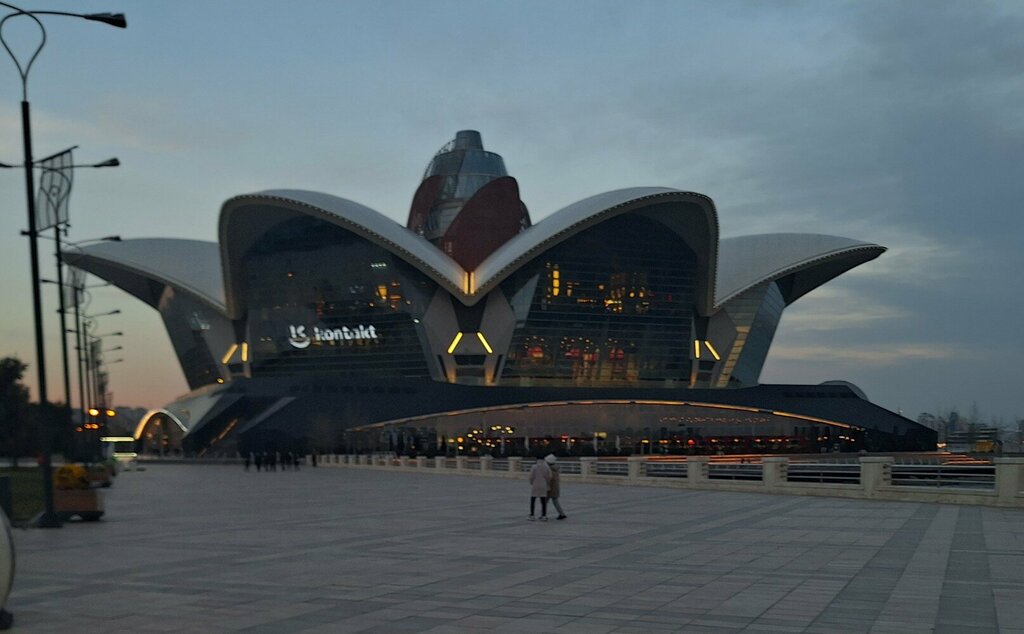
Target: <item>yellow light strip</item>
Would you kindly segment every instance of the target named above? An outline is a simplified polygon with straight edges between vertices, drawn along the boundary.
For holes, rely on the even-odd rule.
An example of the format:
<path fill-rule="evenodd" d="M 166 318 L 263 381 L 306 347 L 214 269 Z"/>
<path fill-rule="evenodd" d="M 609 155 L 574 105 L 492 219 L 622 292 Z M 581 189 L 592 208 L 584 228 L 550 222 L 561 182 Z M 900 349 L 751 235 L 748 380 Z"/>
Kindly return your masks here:
<path fill-rule="evenodd" d="M 696 359 L 700 359 L 701 354 L 700 353 L 700 344 L 699 340 L 694 340 L 694 344 L 695 356 Z"/>
<path fill-rule="evenodd" d="M 713 356 L 716 361 L 722 360 L 720 356 L 712 345 L 709 341 L 705 340 L 704 342 L 706 346 Z"/>
<path fill-rule="evenodd" d="M 248 362 L 248 351 L 249 347 L 247 342 L 243 342 L 241 345 L 241 358 L 242 362 Z"/>
<path fill-rule="evenodd" d="M 827 425 L 850 429 L 863 430 L 863 428 L 835 421 L 828 420 L 805 415 L 801 415 L 778 411 L 771 411 L 771 414 L 782 417 L 792 418 L 825 424 Z"/>
<path fill-rule="evenodd" d="M 222 358 L 222 364 L 227 364 L 238 348 L 238 344 L 235 343 L 230 346 L 228 350 Z"/>
<path fill-rule="evenodd" d="M 447 350 L 447 354 L 452 354 L 456 348 L 464 335 L 460 330 L 456 335 Z"/>
<path fill-rule="evenodd" d="M 526 408 L 559 407 L 569 405 L 590 405 L 611 404 L 691 406 L 701 408 L 745 411 L 810 421 L 832 426 L 863 431 L 861 427 L 814 417 L 750 407 L 713 403 L 687 401 L 649 400 L 600 399 L 591 401 L 565 401 L 515 404 L 470 408 L 445 412 L 444 417 L 456 417 L 487 412 L 496 412 L 520 410 Z M 349 431 L 364 431 L 402 424 L 411 424 L 443 416 L 438 414 L 428 414 L 363 425 L 353 428 Z M 139 432 L 148 419 L 149 413 L 140 423 Z M 749 423 L 741 420 L 736 423 L 744 425 Z"/>
<path fill-rule="evenodd" d="M 493 354 L 493 350 L 485 338 L 482 332 L 476 332 L 477 336 L 484 347 L 488 354 Z"/>

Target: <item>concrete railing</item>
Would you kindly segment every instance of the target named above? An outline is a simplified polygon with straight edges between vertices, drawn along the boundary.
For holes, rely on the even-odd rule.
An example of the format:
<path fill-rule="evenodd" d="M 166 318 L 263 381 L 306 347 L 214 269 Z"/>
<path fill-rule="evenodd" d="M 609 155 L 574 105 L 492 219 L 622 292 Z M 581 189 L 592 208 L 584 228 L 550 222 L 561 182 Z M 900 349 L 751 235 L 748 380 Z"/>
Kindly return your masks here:
<path fill-rule="evenodd" d="M 861 456 L 856 463 L 794 463 L 784 457 L 764 457 L 760 463 L 743 464 L 714 462 L 707 456 L 692 456 L 675 460 L 656 459 L 646 456 L 631 456 L 623 460 L 590 457 L 561 461 L 563 479 L 570 481 L 692 489 L 822 496 L 868 499 L 982 505 L 1024 508 L 1024 457 L 995 458 L 992 465 L 897 465 L 892 457 Z M 323 455 L 318 458 L 319 466 L 414 471 L 523 479 L 532 461 L 517 457 L 502 458 L 438 457 L 395 458 L 378 455 Z"/>

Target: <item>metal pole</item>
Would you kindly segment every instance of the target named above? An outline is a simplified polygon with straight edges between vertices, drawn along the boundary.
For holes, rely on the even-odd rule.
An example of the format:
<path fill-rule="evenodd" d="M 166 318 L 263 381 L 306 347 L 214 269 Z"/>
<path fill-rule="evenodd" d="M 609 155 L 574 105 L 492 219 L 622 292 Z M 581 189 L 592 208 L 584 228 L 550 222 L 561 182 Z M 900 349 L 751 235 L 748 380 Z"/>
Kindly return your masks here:
<path fill-rule="evenodd" d="M 84 425 L 86 413 L 86 397 L 85 390 L 84 361 L 82 343 L 82 332 L 81 313 L 79 306 L 81 300 L 80 289 L 74 286 L 75 298 L 74 306 L 75 312 L 75 329 L 77 357 L 77 364 L 76 369 L 78 381 L 78 385 L 80 408 L 80 424 Z M 74 445 L 76 449 L 76 457 L 80 455 L 83 444 L 79 436 L 75 435 Z"/>
<path fill-rule="evenodd" d="M 26 183 L 32 286 L 37 374 L 39 400 L 42 416 L 42 475 L 44 491 L 44 510 L 37 520 L 36 525 L 43 528 L 62 527 L 62 522 L 55 512 L 52 476 L 52 460 L 51 456 L 53 435 L 47 392 L 43 330 L 43 319 L 39 276 L 37 223 L 35 201 L 34 175 L 32 153 L 30 115 L 30 106 L 28 100 L 22 100 L 21 105 L 24 151 L 24 167 Z"/>
<path fill-rule="evenodd" d="M 70 381 L 69 357 L 67 343 L 65 289 L 64 285 L 63 266 L 61 246 L 61 230 L 59 224 L 54 227 L 55 249 L 57 272 L 62 357 L 63 383 L 65 398 L 64 413 L 65 435 L 72 430 L 73 423 L 72 418 L 72 407 L 71 403 L 72 397 Z"/>
<path fill-rule="evenodd" d="M 78 386 L 80 406 L 80 419 L 84 424 L 84 419 L 86 411 L 86 402 L 84 368 L 83 363 L 84 359 L 82 345 L 82 332 L 81 313 L 79 308 L 80 298 L 80 288 L 74 287 L 75 297 L 74 307 L 75 315 L 75 328 L 77 359 L 77 368 Z"/>

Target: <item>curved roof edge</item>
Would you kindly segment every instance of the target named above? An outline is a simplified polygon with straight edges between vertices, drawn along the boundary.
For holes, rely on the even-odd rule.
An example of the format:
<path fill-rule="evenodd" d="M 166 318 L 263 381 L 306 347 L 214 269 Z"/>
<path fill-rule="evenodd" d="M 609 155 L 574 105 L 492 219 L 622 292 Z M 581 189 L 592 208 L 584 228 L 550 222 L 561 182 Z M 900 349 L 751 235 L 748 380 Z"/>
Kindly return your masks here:
<path fill-rule="evenodd" d="M 267 190 L 231 198 L 223 204 L 220 217 L 219 230 L 227 310 L 232 318 L 241 317 L 240 299 L 236 297 L 238 260 L 247 247 L 272 226 L 284 219 L 281 215 L 263 219 L 248 219 L 243 232 L 233 229 L 233 218 L 245 207 L 258 205 L 274 207 L 286 214 L 303 214 L 315 217 L 353 232 L 389 251 L 417 268 L 459 299 L 465 299 L 466 274 L 459 265 L 429 242 L 377 211 L 353 201 L 322 193 L 304 190 Z"/>
<path fill-rule="evenodd" d="M 161 238 L 150 238 L 96 243 L 68 250 L 63 255 L 65 261 L 70 265 L 102 278 L 155 307 L 160 297 L 150 297 L 148 281 L 155 281 L 191 295 L 221 313 L 225 313 L 225 298 L 220 271 L 219 247 L 216 243 L 196 240 Z"/>
<path fill-rule="evenodd" d="M 135 432 L 133 434 L 136 440 L 140 440 L 144 431 L 146 426 L 153 417 L 157 415 L 164 415 L 171 419 L 180 429 L 183 433 L 188 433 L 188 428 L 182 423 L 180 419 L 171 412 L 165 409 L 156 409 L 147 411 L 136 426 Z"/>
<path fill-rule="evenodd" d="M 666 222 L 668 226 L 689 242 L 698 237 L 706 242 L 694 249 L 700 263 L 700 274 L 705 292 L 698 300 L 700 310 L 706 314 L 711 310 L 714 297 L 718 240 L 718 219 L 713 200 L 703 194 L 659 187 L 637 187 L 610 191 L 578 201 L 557 211 L 517 235 L 498 249 L 476 268 L 471 285 L 473 301 L 478 301 L 521 266 L 538 255 L 577 234 L 610 218 L 655 204 L 678 202 L 698 205 L 703 212 L 702 220 L 706 229 L 706 236 L 687 235 Z M 670 220 L 680 214 L 660 214 L 668 217 L 659 220 Z"/>
<path fill-rule="evenodd" d="M 800 274 L 800 282 L 781 289 L 788 305 L 805 294 L 851 269 L 876 258 L 888 249 L 882 246 L 842 237 L 818 234 L 799 234 L 781 233 L 749 235 L 723 239 L 720 244 L 715 309 L 719 308 L 727 302 L 752 287 L 764 282 L 777 281 Z"/>

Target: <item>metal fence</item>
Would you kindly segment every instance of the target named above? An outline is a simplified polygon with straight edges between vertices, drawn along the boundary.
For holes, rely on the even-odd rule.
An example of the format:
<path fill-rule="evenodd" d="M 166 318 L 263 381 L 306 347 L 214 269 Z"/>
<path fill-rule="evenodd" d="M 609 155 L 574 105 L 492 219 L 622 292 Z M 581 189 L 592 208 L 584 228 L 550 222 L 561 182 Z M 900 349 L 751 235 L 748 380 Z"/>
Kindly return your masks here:
<path fill-rule="evenodd" d="M 859 464 L 807 463 L 788 464 L 786 476 L 787 482 L 802 483 L 847 484 L 860 484 L 860 476 L 861 470 Z"/>
<path fill-rule="evenodd" d="M 762 480 L 763 473 L 761 464 L 718 464 L 710 463 L 708 466 L 708 478 L 711 480 L 758 481 Z"/>
<path fill-rule="evenodd" d="M 991 465 L 898 465 L 894 464 L 891 468 L 891 485 L 896 486 L 994 490 L 995 486 L 995 467 Z"/>
<path fill-rule="evenodd" d="M 610 462 L 598 461 L 595 466 L 596 466 L 596 475 L 628 476 L 628 464 L 621 462 Z"/>
<path fill-rule="evenodd" d="M 669 462 L 660 461 L 656 462 L 647 462 L 645 473 L 649 477 L 686 478 L 688 475 L 688 467 L 686 461 L 674 462 Z"/>

